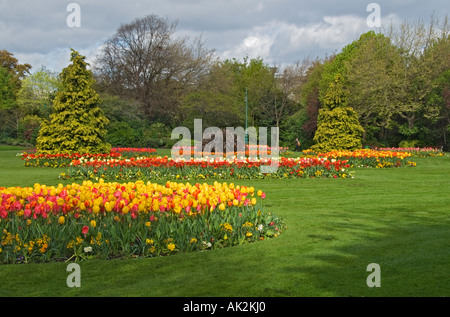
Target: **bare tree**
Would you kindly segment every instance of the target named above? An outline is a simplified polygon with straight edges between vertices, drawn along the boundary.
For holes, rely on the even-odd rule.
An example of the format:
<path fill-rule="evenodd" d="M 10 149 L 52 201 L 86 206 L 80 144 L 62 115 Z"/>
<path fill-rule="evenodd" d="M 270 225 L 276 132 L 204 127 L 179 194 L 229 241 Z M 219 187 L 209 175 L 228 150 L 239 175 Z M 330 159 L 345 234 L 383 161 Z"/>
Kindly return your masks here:
<path fill-rule="evenodd" d="M 309 58 L 305 58 L 301 61 L 286 65 L 281 69 L 275 66 L 269 68 L 270 72 L 269 77 L 265 82 L 271 85 L 264 93 L 264 96 L 260 100 L 258 108 L 263 116 L 259 119 L 269 121 L 264 123 L 276 124 L 275 126 L 279 127 L 283 120 L 300 109 L 301 102 L 300 98 L 302 86 L 306 83 L 308 69 L 314 62 Z"/>
<path fill-rule="evenodd" d="M 280 122 L 285 114 L 286 108 L 291 104 L 297 105 L 297 109 L 292 109 L 295 111 L 299 110 L 301 90 L 308 78 L 308 71 L 315 61 L 309 58 L 304 58 L 300 63 L 300 61 L 287 65 L 280 74 L 275 74 L 275 82 L 281 93 L 280 100 L 275 100 L 273 109 L 275 117 L 276 126 L 279 126 Z"/>
<path fill-rule="evenodd" d="M 111 94 L 138 101 L 148 119 L 153 120 L 159 120 L 166 123 L 180 122 L 178 109 L 181 100 L 207 71 L 213 58 L 213 52 L 205 48 L 200 36 L 192 40 L 188 37 L 182 37 L 176 38 L 174 34 L 177 24 L 154 15 L 149 15 L 131 23 L 120 26 L 115 35 L 106 40 L 96 61 L 94 70 L 100 85 L 100 89 Z"/>

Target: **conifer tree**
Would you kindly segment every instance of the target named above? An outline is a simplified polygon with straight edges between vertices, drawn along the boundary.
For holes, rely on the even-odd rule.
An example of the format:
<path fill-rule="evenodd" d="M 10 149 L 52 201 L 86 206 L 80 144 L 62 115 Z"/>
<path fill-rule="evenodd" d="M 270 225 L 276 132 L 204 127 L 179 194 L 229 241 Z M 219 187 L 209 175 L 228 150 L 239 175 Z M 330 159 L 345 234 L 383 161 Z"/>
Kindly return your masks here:
<path fill-rule="evenodd" d="M 329 84 L 329 87 L 325 95 L 323 108 L 319 110 L 317 129 L 313 140 L 317 143 L 310 148 L 321 152 L 327 152 L 333 150 L 354 150 L 362 147 L 361 139 L 364 131 L 359 122 L 357 114 L 352 107 L 347 105 L 347 96 L 348 92 L 343 88 L 341 75 L 337 74 L 334 78 L 334 81 Z"/>
<path fill-rule="evenodd" d="M 71 58 L 72 64 L 62 70 L 60 76 L 62 81 L 63 89 L 57 93 L 53 101 L 53 112 L 50 116 L 50 121 L 44 121 L 41 126 L 37 140 L 37 146 L 38 153 L 47 153 L 51 154 L 60 153 L 106 153 L 110 151 L 111 146 L 103 140 L 107 132 L 105 128 L 109 121 L 105 116 L 99 107 L 100 99 L 93 87 L 94 81 L 92 72 L 87 69 L 88 63 L 85 62 L 85 57 L 81 55 L 76 51 L 72 49 Z"/>

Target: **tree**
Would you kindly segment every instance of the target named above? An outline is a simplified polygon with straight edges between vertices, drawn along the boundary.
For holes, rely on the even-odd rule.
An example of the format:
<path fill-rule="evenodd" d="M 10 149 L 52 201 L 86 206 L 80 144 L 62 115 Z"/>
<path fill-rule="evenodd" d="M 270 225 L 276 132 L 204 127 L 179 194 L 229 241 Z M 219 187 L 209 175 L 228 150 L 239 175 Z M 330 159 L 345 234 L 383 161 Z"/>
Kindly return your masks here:
<path fill-rule="evenodd" d="M 413 23 L 405 22 L 398 28 L 391 27 L 388 34 L 394 44 L 400 50 L 401 58 L 401 63 L 398 71 L 401 76 L 400 86 L 391 94 L 391 98 L 396 100 L 398 107 L 396 108 L 399 118 L 405 123 L 400 125 L 399 129 L 401 133 L 407 137 L 412 138 L 416 136 L 420 130 L 415 124 L 421 119 L 420 113 L 425 111 L 426 100 L 428 95 L 435 89 L 438 83 L 435 79 L 444 71 L 449 67 L 450 56 L 448 42 L 450 31 L 447 15 L 442 22 L 433 15 L 428 26 L 421 21 Z"/>
<path fill-rule="evenodd" d="M 360 126 L 356 112 L 351 107 L 347 106 L 347 99 L 348 91 L 344 89 L 341 76 L 337 74 L 334 79 L 334 81 L 329 84 L 329 88 L 324 97 L 324 103 L 323 108 L 319 110 L 317 130 L 314 137 L 315 144 L 310 148 L 317 151 L 325 152 L 333 150 L 351 150 L 361 148 L 362 144 L 361 139 L 364 129 Z"/>
<path fill-rule="evenodd" d="M 62 70 L 60 75 L 63 87 L 61 91 L 58 91 L 53 102 L 53 112 L 50 116 L 50 121 L 44 121 L 41 126 L 36 146 L 39 153 L 107 153 L 110 149 L 110 145 L 104 142 L 104 137 L 107 131 L 105 127 L 108 123 L 108 119 L 104 116 L 103 112 L 98 106 L 100 102 L 100 98 L 93 88 L 94 81 L 93 76 L 91 71 L 87 69 L 88 64 L 84 61 L 85 57 L 80 55 L 78 52 L 72 49 L 71 56 L 72 64 Z"/>
<path fill-rule="evenodd" d="M 324 104 L 325 94 L 328 92 L 330 83 L 334 81 L 336 76 L 339 75 L 341 81 L 345 85 L 347 72 L 346 63 L 347 61 L 351 60 L 360 43 L 359 41 L 354 41 L 343 48 L 339 54 L 331 56 L 325 61 L 323 67 L 321 77 L 319 81 L 319 100 L 322 105 Z"/>
<path fill-rule="evenodd" d="M 43 67 L 41 69 L 26 77 L 22 82 L 22 84 L 17 96 L 17 102 L 22 113 L 36 115 L 47 118 L 50 114 L 52 101 L 57 91 L 62 89 L 62 84 L 60 78 L 55 74 Z"/>
<path fill-rule="evenodd" d="M 427 137 L 428 144 L 439 145 L 443 146 L 444 150 L 448 150 L 448 136 L 450 133 L 450 67 L 436 79 L 437 86 L 433 90 L 428 96 L 426 106 L 427 112 L 424 116 L 428 122 Z"/>
<path fill-rule="evenodd" d="M 377 137 L 376 132 L 382 133 L 388 129 L 392 128 L 394 124 L 394 119 L 400 105 L 398 101 L 393 98 L 397 90 L 401 87 L 403 78 L 399 66 L 401 61 L 399 51 L 391 42 L 389 38 L 384 35 L 371 31 L 364 34 L 359 38 L 357 48 L 353 54 L 352 58 L 344 62 L 346 69 L 346 82 L 349 92 L 348 102 L 358 114 L 359 118 L 365 131 L 363 136 L 363 140 L 371 140 Z"/>
<path fill-rule="evenodd" d="M 43 68 L 42 69 L 22 79 L 20 84 L 20 88 L 16 94 L 14 94 L 18 84 L 14 82 L 12 74 L 8 73 L 10 79 L 10 84 L 8 89 L 10 92 L 10 98 L 0 98 L 0 104 L 4 104 L 0 107 L 7 110 L 2 111 L 3 125 L 7 127 L 9 131 L 14 131 L 13 137 L 24 141 L 29 144 L 34 144 L 42 118 L 48 118 L 51 110 L 51 103 L 55 93 L 61 85 L 59 80 L 56 75 Z M 6 89 L 7 85 L 1 84 L 2 90 Z M 5 108 L 5 103 L 10 105 Z"/>
<path fill-rule="evenodd" d="M 274 71 L 260 58 L 251 59 L 245 58 L 241 62 L 236 59 L 230 59 L 219 61 L 212 65 L 208 74 L 199 82 L 198 86 L 189 93 L 185 99 L 182 107 L 186 126 L 190 126 L 194 118 L 202 118 L 205 125 L 222 127 L 233 126 L 244 126 L 246 117 L 246 96 L 247 100 L 248 126 L 271 125 L 279 122 L 286 106 L 275 107 L 274 102 L 281 91 L 276 87 L 274 79 Z M 282 97 L 278 96 L 278 101 L 282 101 Z M 277 101 L 277 105 L 282 104 Z"/>
<path fill-rule="evenodd" d="M 421 21 L 413 23 L 405 22 L 398 28 L 392 27 L 383 33 L 377 34 L 372 31 L 362 34 L 359 39 L 349 44 L 330 61 L 325 63 L 319 86 L 319 102 L 324 105 L 325 96 L 328 92 L 328 85 L 336 74 L 341 74 L 343 86 L 349 92 L 347 101 L 357 113 L 364 130 L 363 139 L 371 143 L 387 142 L 391 145 L 396 146 L 400 140 L 405 138 L 409 140 L 422 139 L 433 130 L 429 122 L 426 118 L 434 116 L 438 107 L 442 110 L 442 103 L 431 104 L 429 97 L 438 84 L 437 77 L 449 68 L 450 52 L 448 41 L 450 29 L 446 18 L 441 22 L 433 16 L 428 26 Z"/>
<path fill-rule="evenodd" d="M 302 86 L 304 85 L 307 79 L 307 73 L 308 69 L 313 62 L 309 59 L 305 59 L 301 62 L 298 61 L 293 64 L 285 66 L 279 73 L 277 73 L 278 69 L 273 68 L 274 86 L 270 94 L 274 98 L 272 102 L 266 103 L 268 106 L 265 114 L 273 120 L 276 127 L 280 126 L 281 122 L 300 109 L 300 94 Z"/>
<path fill-rule="evenodd" d="M 245 116 L 245 95 L 247 92 L 248 118 L 248 126 L 268 126 L 272 124 L 276 124 L 277 116 L 280 113 L 276 111 L 273 94 L 275 85 L 274 70 L 265 63 L 262 58 L 255 58 L 251 59 L 245 58 L 242 63 L 234 61 L 235 72 L 236 76 L 236 81 L 240 94 L 240 99 L 242 106 L 241 111 Z"/>
<path fill-rule="evenodd" d="M 280 145 L 289 147 L 290 149 L 294 148 L 296 144 L 295 139 L 298 138 L 303 148 L 307 148 L 312 145 L 312 138 L 308 134 L 303 128 L 303 126 L 308 119 L 306 111 L 302 109 L 285 118 L 281 124 L 280 129 Z"/>
<path fill-rule="evenodd" d="M 307 138 L 302 143 L 309 146 L 312 142 L 314 136 L 317 129 L 317 119 L 319 111 L 321 104 L 319 98 L 319 86 L 324 68 L 324 62 L 317 60 L 307 69 L 307 80 L 305 84 L 301 87 L 300 98 L 301 103 L 305 109 L 301 110 L 306 113 L 306 119 L 302 126 L 302 129 L 305 133 Z"/>
<path fill-rule="evenodd" d="M 10 109 L 14 106 L 15 102 L 15 95 L 14 93 L 15 87 L 12 76 L 6 69 L 0 66 L 0 109 L 3 110 Z"/>
<path fill-rule="evenodd" d="M 14 85 L 14 93 L 16 94 L 20 88 L 21 84 L 21 80 L 23 80 L 29 72 L 32 67 L 30 64 L 19 64 L 18 60 L 13 56 L 13 54 L 5 50 L 0 50 L 0 67 L 5 68 L 8 73 L 12 75 L 12 81 Z"/>
<path fill-rule="evenodd" d="M 95 64 L 95 72 L 102 91 L 128 99 L 135 100 L 139 102 L 147 118 L 152 121 L 158 120 L 167 124 L 181 123 L 179 109 L 181 101 L 196 85 L 209 68 L 212 57 L 212 51 L 205 49 L 200 37 L 190 41 L 188 37 L 178 38 L 174 37 L 177 22 L 172 23 L 155 15 L 149 15 L 131 23 L 120 26 L 116 33 L 105 42 Z"/>
<path fill-rule="evenodd" d="M 208 75 L 201 79 L 196 88 L 187 95 L 183 101 L 181 108 L 183 116 L 183 124 L 188 127 L 193 127 L 194 118 L 202 118 L 204 126 L 219 126 L 217 127 L 237 126 L 241 125 L 245 116 L 244 99 L 237 81 L 234 65 L 225 60 L 225 62 L 217 61 L 210 69 Z"/>
<path fill-rule="evenodd" d="M 13 80 L 13 76 L 4 68 L 0 66 L 0 133 L 2 138 L 7 137 L 16 137 L 18 133 L 19 122 L 19 118 L 15 115 L 16 103 L 16 97 L 15 92 L 16 88 Z"/>
<path fill-rule="evenodd" d="M 17 103 L 16 101 L 18 92 L 21 86 L 21 82 L 26 76 L 31 68 L 31 65 L 27 64 L 19 64 L 18 60 L 13 55 L 13 54 L 5 50 L 0 50 L 0 132 L 2 136 L 17 138 L 20 124 L 20 115 L 17 108 Z"/>

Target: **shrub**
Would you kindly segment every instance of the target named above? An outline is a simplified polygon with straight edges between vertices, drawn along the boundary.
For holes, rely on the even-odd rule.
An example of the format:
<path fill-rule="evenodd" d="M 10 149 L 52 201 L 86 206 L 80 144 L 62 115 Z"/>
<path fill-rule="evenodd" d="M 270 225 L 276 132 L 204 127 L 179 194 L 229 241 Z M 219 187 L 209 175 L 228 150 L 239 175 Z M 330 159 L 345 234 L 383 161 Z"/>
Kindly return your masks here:
<path fill-rule="evenodd" d="M 314 140 L 317 143 L 311 147 L 311 149 L 324 152 L 334 150 L 350 150 L 362 148 L 362 137 L 364 130 L 359 122 L 357 114 L 352 107 L 347 106 L 346 96 L 348 92 L 343 89 L 341 76 L 339 74 L 335 76 L 334 81 L 330 83 L 329 88 L 324 99 L 324 107 L 319 110 L 318 125 Z"/>
<path fill-rule="evenodd" d="M 127 146 L 135 144 L 137 138 L 137 134 L 135 130 L 126 122 L 116 122 L 109 123 L 108 128 L 108 132 L 106 136 L 106 141 L 113 146 Z"/>
<path fill-rule="evenodd" d="M 409 140 L 404 140 L 399 143 L 399 148 L 416 148 L 418 143 L 418 141 L 417 140 L 407 141 Z"/>
<path fill-rule="evenodd" d="M 107 132 L 105 128 L 109 121 L 104 115 L 102 110 L 98 106 L 100 100 L 97 94 L 93 88 L 94 81 L 93 76 L 91 71 L 86 69 L 88 64 L 84 61 L 85 57 L 81 56 L 78 52 L 72 50 L 71 58 L 72 64 L 65 68 L 60 74 L 63 84 L 63 90 L 57 92 L 55 99 L 53 101 L 53 114 L 50 115 L 50 121 L 46 120 L 42 123 L 36 145 L 38 152 L 51 154 L 58 153 L 107 153 L 112 147 L 103 140 Z"/>

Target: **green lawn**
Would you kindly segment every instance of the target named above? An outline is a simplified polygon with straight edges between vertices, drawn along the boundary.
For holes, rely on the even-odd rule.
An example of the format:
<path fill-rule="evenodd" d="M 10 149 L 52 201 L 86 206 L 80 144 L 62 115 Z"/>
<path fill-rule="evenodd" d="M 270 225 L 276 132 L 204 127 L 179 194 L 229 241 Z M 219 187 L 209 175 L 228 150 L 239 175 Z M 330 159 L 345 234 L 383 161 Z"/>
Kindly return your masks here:
<path fill-rule="evenodd" d="M 416 158 L 417 167 L 392 169 L 356 169 L 356 179 L 315 179 L 235 181 L 235 184 L 251 185 L 266 192 L 267 196 L 265 203 L 268 209 L 285 219 L 288 228 L 280 237 L 246 245 L 203 252 L 162 257 L 103 261 L 96 260 L 81 262 L 81 288 L 70 288 L 66 285 L 67 263 L 0 265 L 0 296 L 173 296 L 280 297 L 340 296 L 344 297 L 409 296 L 421 297 L 436 296 L 450 296 L 450 184 L 449 180 L 450 156 L 433 158 Z M 18 148 L 0 147 L 0 186 L 31 186 L 37 182 L 48 185 L 58 185 L 58 169 L 25 168 L 16 153 L 20 152 Z M 381 287 L 367 287 L 366 279 L 370 273 L 365 270 L 370 263 L 378 263 L 381 269 Z"/>

